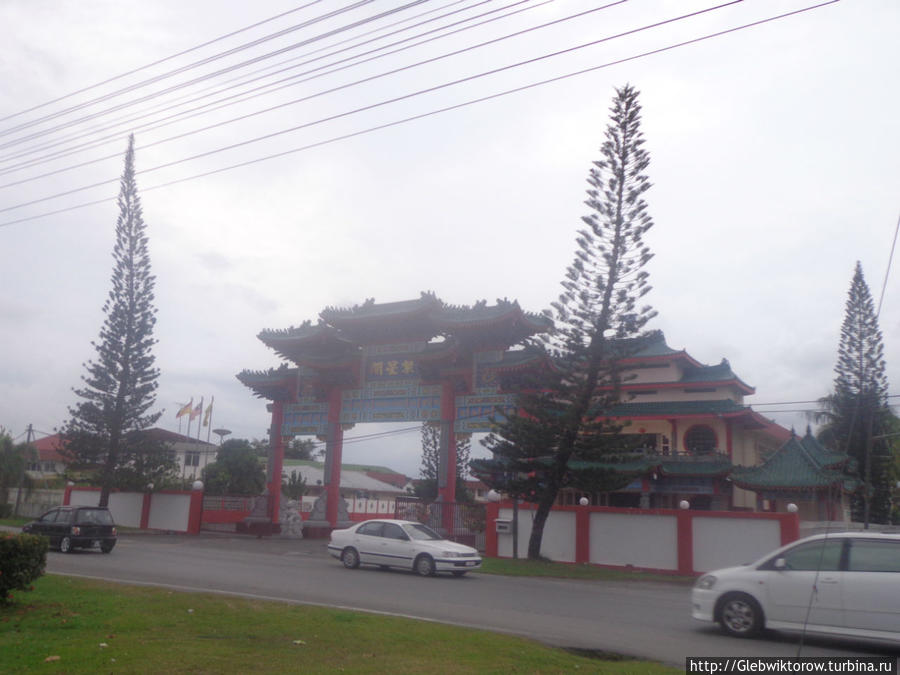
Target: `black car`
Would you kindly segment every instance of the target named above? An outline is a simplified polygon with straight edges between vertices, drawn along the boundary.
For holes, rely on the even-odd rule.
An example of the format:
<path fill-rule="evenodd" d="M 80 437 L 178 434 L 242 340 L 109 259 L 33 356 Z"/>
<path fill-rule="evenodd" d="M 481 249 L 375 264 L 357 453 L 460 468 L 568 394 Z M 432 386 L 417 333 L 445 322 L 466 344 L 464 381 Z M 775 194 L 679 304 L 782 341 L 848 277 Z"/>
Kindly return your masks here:
<path fill-rule="evenodd" d="M 98 546 L 103 553 L 110 553 L 117 542 L 117 530 L 111 514 L 106 507 L 69 506 L 61 506 L 45 513 L 37 520 L 25 525 L 22 532 L 49 537 L 51 547 L 56 545 L 62 553 L 70 553 L 76 548 L 92 548 Z"/>

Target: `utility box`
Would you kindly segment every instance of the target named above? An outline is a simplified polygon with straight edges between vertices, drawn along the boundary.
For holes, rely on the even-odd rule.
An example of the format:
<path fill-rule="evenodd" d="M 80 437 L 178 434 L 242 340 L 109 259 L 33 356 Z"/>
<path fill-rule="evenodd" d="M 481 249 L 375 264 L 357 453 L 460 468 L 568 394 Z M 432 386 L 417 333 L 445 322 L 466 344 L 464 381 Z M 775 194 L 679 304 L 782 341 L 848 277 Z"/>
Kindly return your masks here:
<path fill-rule="evenodd" d="M 496 533 L 501 534 L 512 534 L 512 521 L 505 519 L 497 519 L 495 522 Z"/>

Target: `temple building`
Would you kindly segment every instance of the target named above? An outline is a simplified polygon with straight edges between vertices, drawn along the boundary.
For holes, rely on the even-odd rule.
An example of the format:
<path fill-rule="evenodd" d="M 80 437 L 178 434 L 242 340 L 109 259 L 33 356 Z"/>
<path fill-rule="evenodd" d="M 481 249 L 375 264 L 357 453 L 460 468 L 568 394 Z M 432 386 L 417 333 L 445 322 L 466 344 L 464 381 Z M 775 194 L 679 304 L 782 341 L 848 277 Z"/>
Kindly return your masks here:
<path fill-rule="evenodd" d="M 298 327 L 262 331 L 257 337 L 285 361 L 278 368 L 238 373 L 238 379 L 269 404 L 273 455 L 269 464 L 269 514 L 277 514 L 285 443 L 300 435 L 314 435 L 326 443 L 322 491 L 306 524 L 323 528 L 347 526 L 350 520 L 340 478 L 343 432 L 359 423 L 418 421 L 440 427 L 439 502 L 455 503 L 456 445 L 461 435 L 489 431 L 497 411 L 515 411 L 523 373 L 552 366 L 541 351 L 521 347 L 526 338 L 552 329 L 549 318 L 523 311 L 516 302 L 499 299 L 495 305 L 450 306 L 428 292 L 414 300 L 377 304 L 372 300 L 347 309 L 326 308 L 316 324 L 308 321 Z M 643 508 L 675 508 L 685 500 L 695 509 L 734 510 L 784 510 L 788 499 L 806 504 L 804 515 L 845 519 L 844 496 L 854 486 L 838 480 L 847 457 L 828 453 L 808 434 L 803 439 L 753 410 L 743 399 L 756 391 L 734 373 L 727 359 L 716 365 L 703 365 L 685 351 L 670 348 L 661 332 L 655 332 L 638 353 L 623 361 L 622 403 L 603 413 L 625 424 L 622 433 L 640 435 L 638 458 L 627 467 L 634 480 L 621 491 L 588 495 L 568 488 L 559 494 L 559 504 L 574 504 L 585 495 L 595 505 Z M 827 507 L 814 506 L 824 494 Z M 492 460 L 479 460 L 484 468 Z"/>
<path fill-rule="evenodd" d="M 851 521 L 849 495 L 860 487 L 860 481 L 845 472 L 850 459 L 846 453 L 828 450 L 815 439 L 808 428 L 803 438 L 792 434 L 790 439 L 760 465 L 752 467 L 737 467 L 730 473 L 733 484 L 743 490 L 753 491 L 757 497 L 757 510 L 785 511 L 788 503 L 797 504 L 801 520 L 811 521 Z"/>

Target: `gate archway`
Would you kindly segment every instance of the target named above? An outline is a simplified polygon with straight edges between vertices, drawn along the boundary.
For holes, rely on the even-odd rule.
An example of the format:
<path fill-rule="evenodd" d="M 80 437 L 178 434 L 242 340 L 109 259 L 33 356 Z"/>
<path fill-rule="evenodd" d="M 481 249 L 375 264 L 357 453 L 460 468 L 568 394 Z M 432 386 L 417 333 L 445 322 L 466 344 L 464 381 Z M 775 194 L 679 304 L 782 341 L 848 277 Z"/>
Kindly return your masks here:
<path fill-rule="evenodd" d="M 459 434 L 487 431 L 498 410 L 514 410 L 518 375 L 544 365 L 540 352 L 516 347 L 527 337 L 548 330 L 552 325 L 548 317 L 523 311 L 515 301 L 499 300 L 493 306 L 482 300 L 471 306 L 449 306 L 431 293 L 422 293 L 419 299 L 376 304 L 373 299 L 348 309 L 325 308 L 316 324 L 306 320 L 301 326 L 277 330 L 263 330 L 257 337 L 289 364 L 263 371 L 244 370 L 236 376 L 259 397 L 270 401 L 272 458 L 269 474 L 270 515 L 277 522 L 285 441 L 297 436 L 315 436 L 326 443 L 325 470 L 325 507 L 306 521 L 309 527 L 335 528 L 350 525 L 341 511 L 340 479 L 343 432 L 354 425 L 370 422 L 432 422 L 440 425 L 440 468 L 438 476 L 439 501 L 455 503 L 456 439 Z"/>

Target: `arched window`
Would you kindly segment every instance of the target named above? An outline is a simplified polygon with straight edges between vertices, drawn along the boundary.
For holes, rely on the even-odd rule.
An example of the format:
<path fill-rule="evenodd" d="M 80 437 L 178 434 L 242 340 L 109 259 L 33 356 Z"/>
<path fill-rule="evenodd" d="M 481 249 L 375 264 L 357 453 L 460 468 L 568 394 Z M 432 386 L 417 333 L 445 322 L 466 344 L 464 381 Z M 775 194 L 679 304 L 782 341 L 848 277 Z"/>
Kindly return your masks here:
<path fill-rule="evenodd" d="M 690 454 L 699 455 L 709 454 L 713 452 L 717 449 L 717 438 L 715 432 L 711 427 L 704 425 L 694 425 L 685 432 L 684 439 L 684 447 Z"/>

